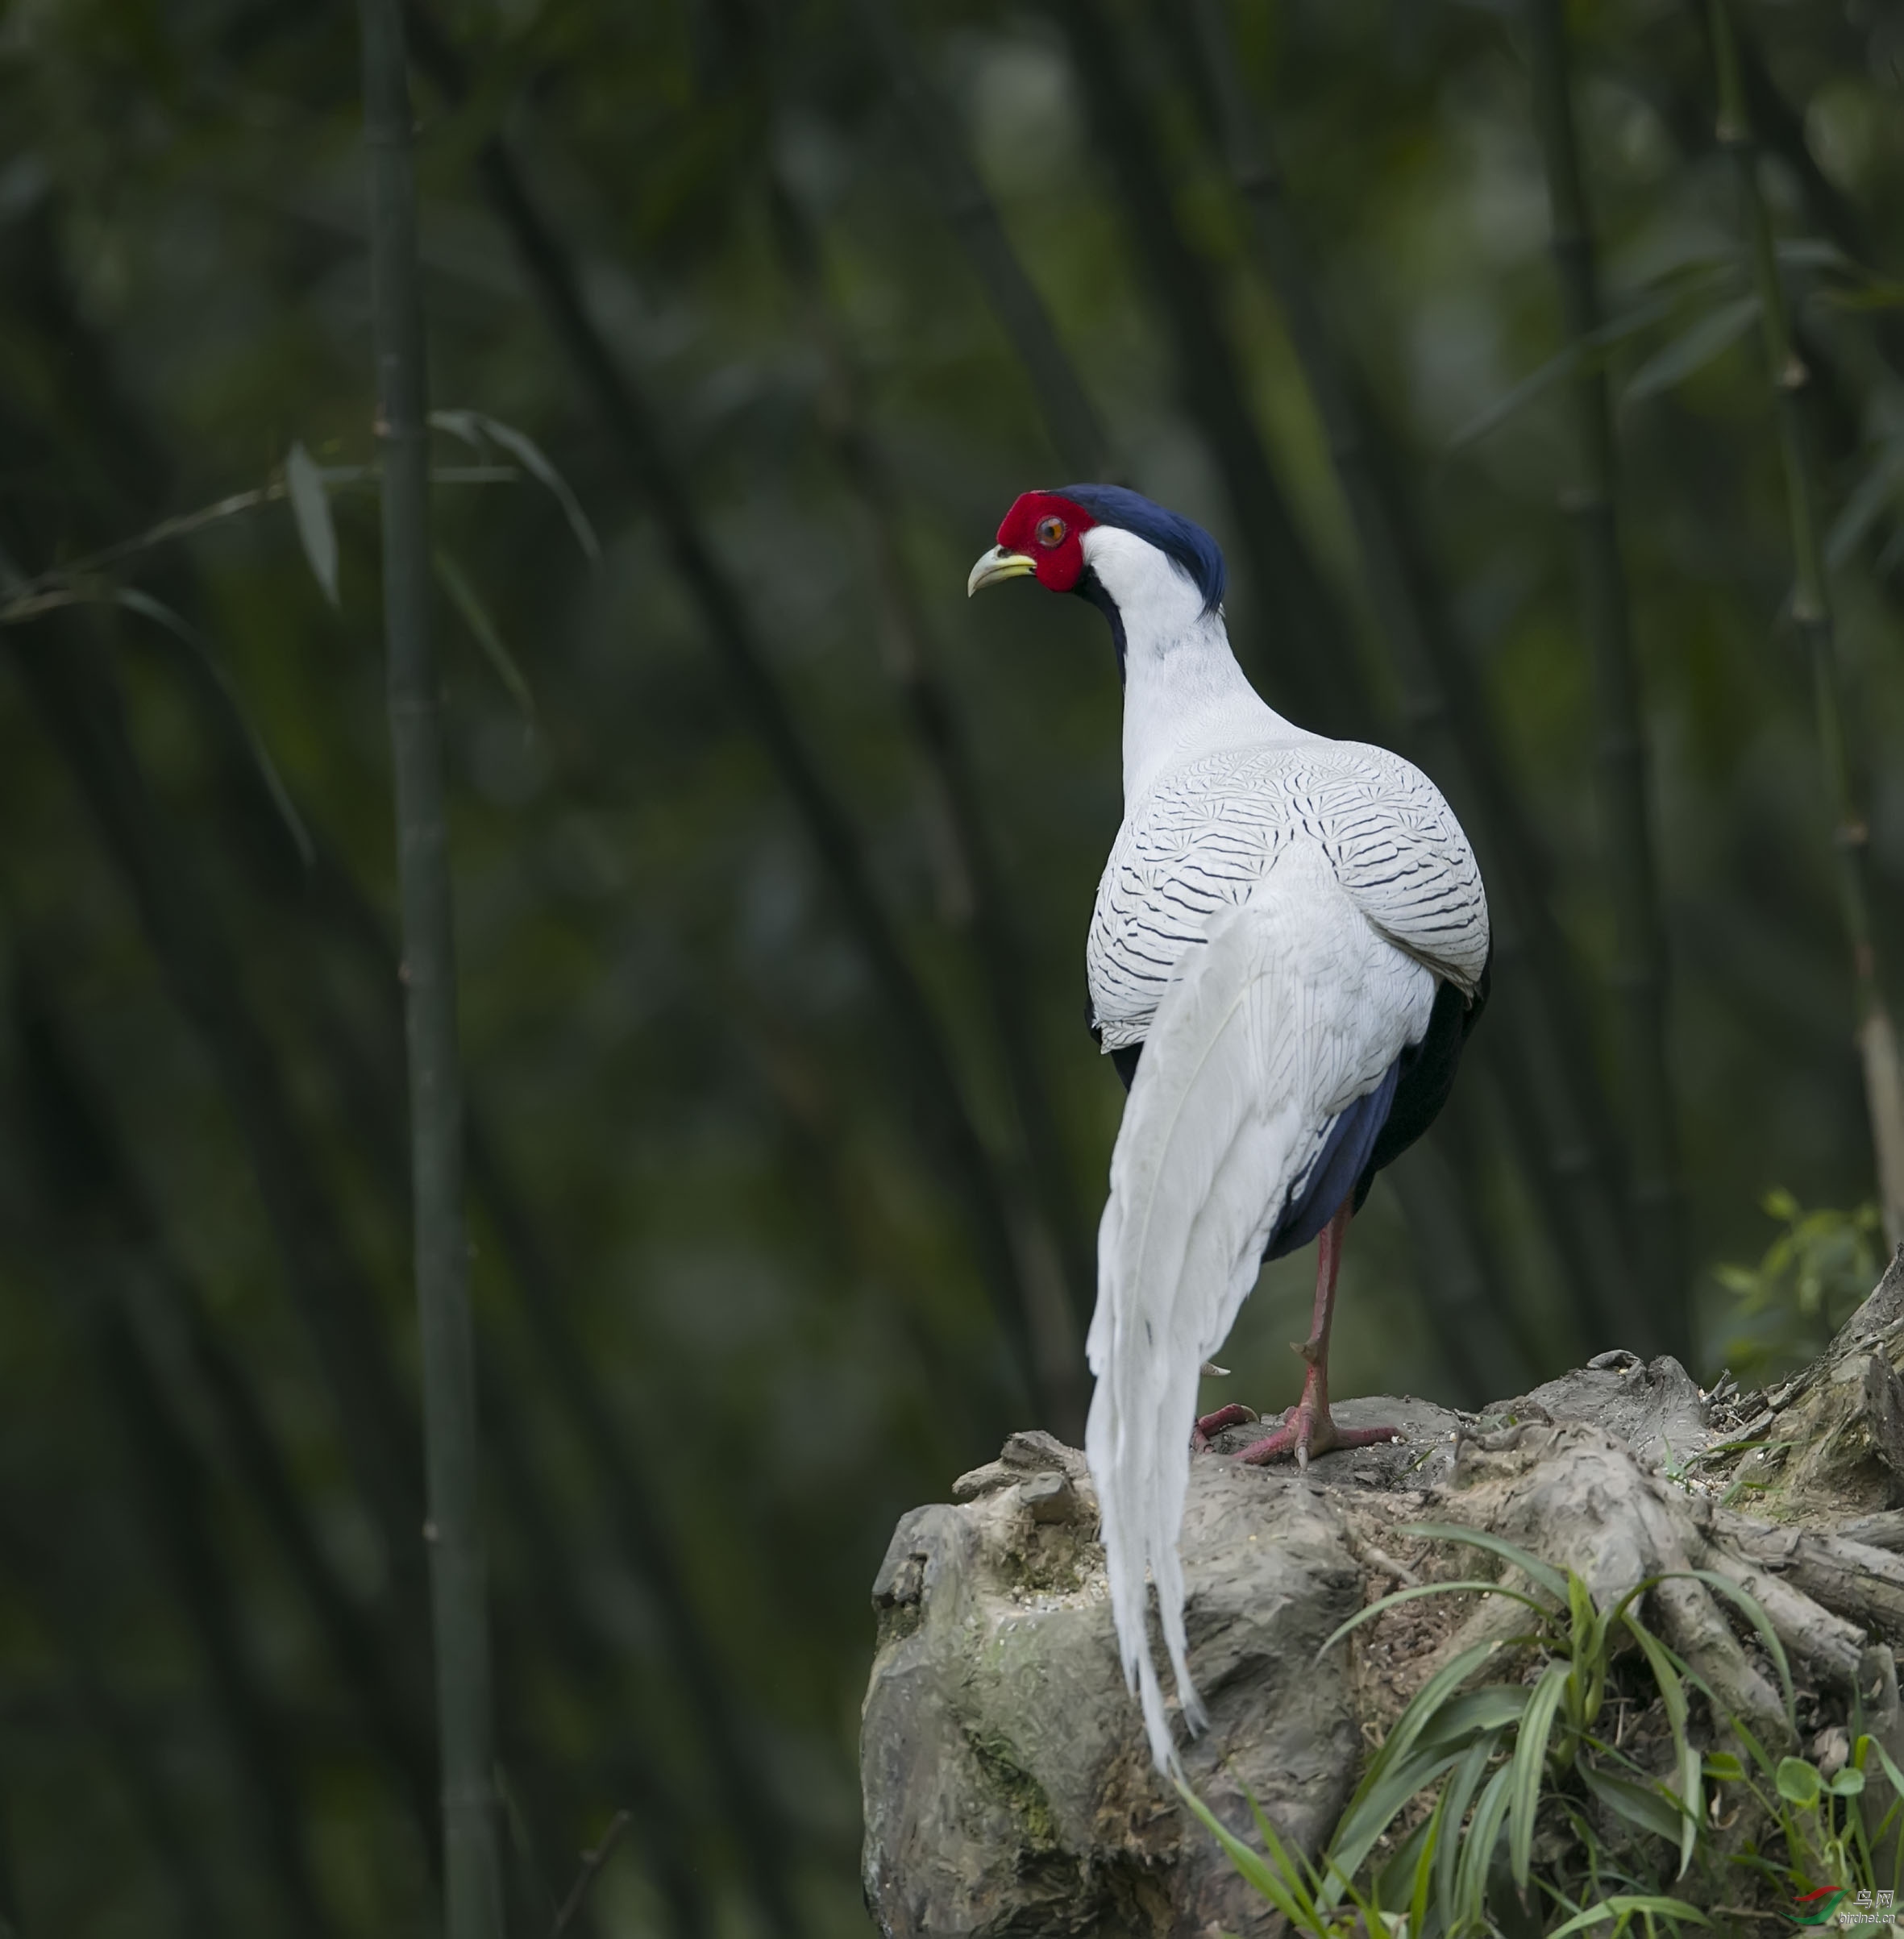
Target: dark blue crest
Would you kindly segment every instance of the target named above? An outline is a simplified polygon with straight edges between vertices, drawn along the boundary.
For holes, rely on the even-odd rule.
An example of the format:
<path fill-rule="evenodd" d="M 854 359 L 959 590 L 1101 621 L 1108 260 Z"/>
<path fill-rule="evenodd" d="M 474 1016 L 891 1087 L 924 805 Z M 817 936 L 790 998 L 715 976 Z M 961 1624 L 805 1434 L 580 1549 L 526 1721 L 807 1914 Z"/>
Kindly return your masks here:
<path fill-rule="evenodd" d="M 1222 602 L 1227 573 L 1221 550 L 1208 534 L 1190 521 L 1126 488 L 1104 484 L 1064 486 L 1059 493 L 1089 511 L 1101 524 L 1125 529 L 1158 547 L 1173 560 L 1204 595 L 1205 612 L 1214 611 Z"/>

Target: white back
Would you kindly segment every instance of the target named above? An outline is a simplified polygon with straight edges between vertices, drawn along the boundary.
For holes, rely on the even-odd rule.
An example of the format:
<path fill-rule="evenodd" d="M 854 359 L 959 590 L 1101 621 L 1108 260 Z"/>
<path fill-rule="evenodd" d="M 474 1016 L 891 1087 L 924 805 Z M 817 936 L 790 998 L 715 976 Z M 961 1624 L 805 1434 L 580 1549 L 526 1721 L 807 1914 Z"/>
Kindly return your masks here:
<path fill-rule="evenodd" d="M 1383 749 L 1327 741 L 1288 723 L 1255 695 L 1230 652 L 1220 611 L 1206 613 L 1197 588 L 1164 554 L 1129 533 L 1100 526 L 1085 534 L 1085 557 L 1117 604 L 1125 632 L 1125 819 L 1101 881 L 1086 957 L 1093 1008 L 1105 1048 L 1145 1044 L 1116 1147 L 1099 1245 L 1099 1296 L 1087 1350 L 1096 1384 L 1087 1431 L 1121 1655 L 1160 1769 L 1174 1761 L 1164 1700 L 1147 1647 L 1145 1577 L 1154 1580 L 1180 1703 L 1193 1725 L 1202 1713 L 1187 1671 L 1182 1569 L 1177 1552 L 1199 1366 L 1217 1351 L 1255 1281 L 1268 1236 L 1342 1109 L 1375 1087 L 1403 1048 L 1424 1034 L 1440 978 L 1471 992 L 1487 957 L 1486 905 L 1471 849 L 1439 793 L 1419 770 Z"/>

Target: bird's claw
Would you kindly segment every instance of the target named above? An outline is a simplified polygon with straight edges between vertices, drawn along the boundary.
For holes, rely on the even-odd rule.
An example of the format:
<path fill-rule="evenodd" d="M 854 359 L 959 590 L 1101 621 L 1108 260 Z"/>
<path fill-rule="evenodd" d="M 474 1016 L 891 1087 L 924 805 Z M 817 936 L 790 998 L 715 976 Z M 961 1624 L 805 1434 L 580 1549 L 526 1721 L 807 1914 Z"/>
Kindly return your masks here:
<path fill-rule="evenodd" d="M 1335 1423 L 1325 1401 L 1318 1405 L 1306 1399 L 1287 1412 L 1281 1426 L 1269 1436 L 1239 1451 L 1235 1459 L 1246 1464 L 1263 1465 L 1283 1456 L 1293 1456 L 1300 1472 L 1306 1472 L 1312 1457 L 1330 1451 L 1382 1443 L 1400 1439 L 1400 1430 L 1386 1426 L 1362 1428 L 1342 1428 Z"/>
<path fill-rule="evenodd" d="M 1192 1451 L 1201 1451 L 1208 1448 L 1213 1435 L 1232 1426 L 1259 1421 L 1261 1418 L 1255 1410 L 1240 1403 L 1230 1403 L 1195 1421 L 1191 1438 Z"/>

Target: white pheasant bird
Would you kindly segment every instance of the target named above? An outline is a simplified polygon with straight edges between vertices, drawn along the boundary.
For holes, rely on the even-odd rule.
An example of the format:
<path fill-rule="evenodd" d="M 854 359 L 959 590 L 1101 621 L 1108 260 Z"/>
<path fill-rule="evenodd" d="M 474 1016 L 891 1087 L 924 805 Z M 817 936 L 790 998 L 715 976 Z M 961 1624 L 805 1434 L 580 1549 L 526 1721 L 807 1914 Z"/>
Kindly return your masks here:
<path fill-rule="evenodd" d="M 1227 641 L 1221 552 L 1200 528 L 1121 487 L 1080 486 L 1021 496 L 970 576 L 968 592 L 1022 574 L 1091 600 L 1108 618 L 1124 679 L 1124 819 L 1098 890 L 1086 957 L 1093 1029 L 1129 1089 L 1100 1233 L 1098 1298 L 1087 1348 L 1095 1384 L 1087 1433 L 1121 1657 L 1160 1770 L 1176 1765 L 1167 1711 L 1146 1636 L 1146 1576 L 1154 1584 L 1180 1709 L 1193 1729 L 1205 1720 L 1187 1669 L 1179 1535 L 1193 1443 L 1247 1414 L 1237 1407 L 1195 1420 L 1196 1382 L 1256 1281 L 1262 1262 L 1320 1239 L 1317 1288 L 1302 1397 L 1279 1427 L 1238 1457 L 1256 1462 L 1395 1438 L 1390 1428 L 1338 1428 L 1329 1414 L 1326 1357 L 1344 1235 L 1375 1173 L 1420 1135 L 1445 1102 L 1462 1045 L 1486 998 L 1490 940 L 1486 897 L 1470 844 L 1432 783 L 1392 752 L 1307 733 L 1274 712 L 1249 685 Z"/>

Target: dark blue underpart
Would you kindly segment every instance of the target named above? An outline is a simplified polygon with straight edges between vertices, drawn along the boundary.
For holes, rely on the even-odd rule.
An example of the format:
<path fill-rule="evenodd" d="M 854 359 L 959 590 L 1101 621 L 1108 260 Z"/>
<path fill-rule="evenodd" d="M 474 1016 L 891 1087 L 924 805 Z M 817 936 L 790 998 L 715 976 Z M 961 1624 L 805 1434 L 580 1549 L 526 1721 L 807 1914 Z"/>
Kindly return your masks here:
<path fill-rule="evenodd" d="M 1061 488 L 1059 494 L 1088 510 L 1100 523 L 1128 530 L 1165 552 L 1196 586 L 1204 596 L 1205 612 L 1213 611 L 1221 604 L 1226 581 L 1226 569 L 1221 550 L 1211 536 L 1191 521 L 1128 488 L 1114 485 L 1087 484 Z M 1077 589 L 1090 598 L 1081 581 Z"/>
<path fill-rule="evenodd" d="M 1447 1101 L 1465 1041 L 1488 1001 L 1491 981 L 1491 951 L 1470 999 L 1446 981 L 1439 985 L 1422 1041 L 1407 1046 L 1374 1090 L 1352 1104 L 1332 1123 L 1320 1156 L 1272 1232 L 1265 1259 L 1295 1251 L 1316 1236 L 1345 1202 L 1360 1211 L 1378 1172 L 1401 1155 L 1428 1128 Z M 1141 1044 L 1114 1049 L 1108 1054 L 1127 1092 L 1134 1078 L 1144 1047 Z M 1087 999 L 1087 1019 L 1095 1037 L 1099 1032 Z"/>
<path fill-rule="evenodd" d="M 1263 1255 L 1266 1261 L 1302 1248 L 1316 1238 L 1353 1193 L 1374 1152 L 1378 1136 L 1390 1114 L 1403 1067 L 1398 1057 L 1374 1090 L 1351 1102 L 1331 1123 L 1320 1153 L 1295 1190 L 1273 1230 Z"/>

